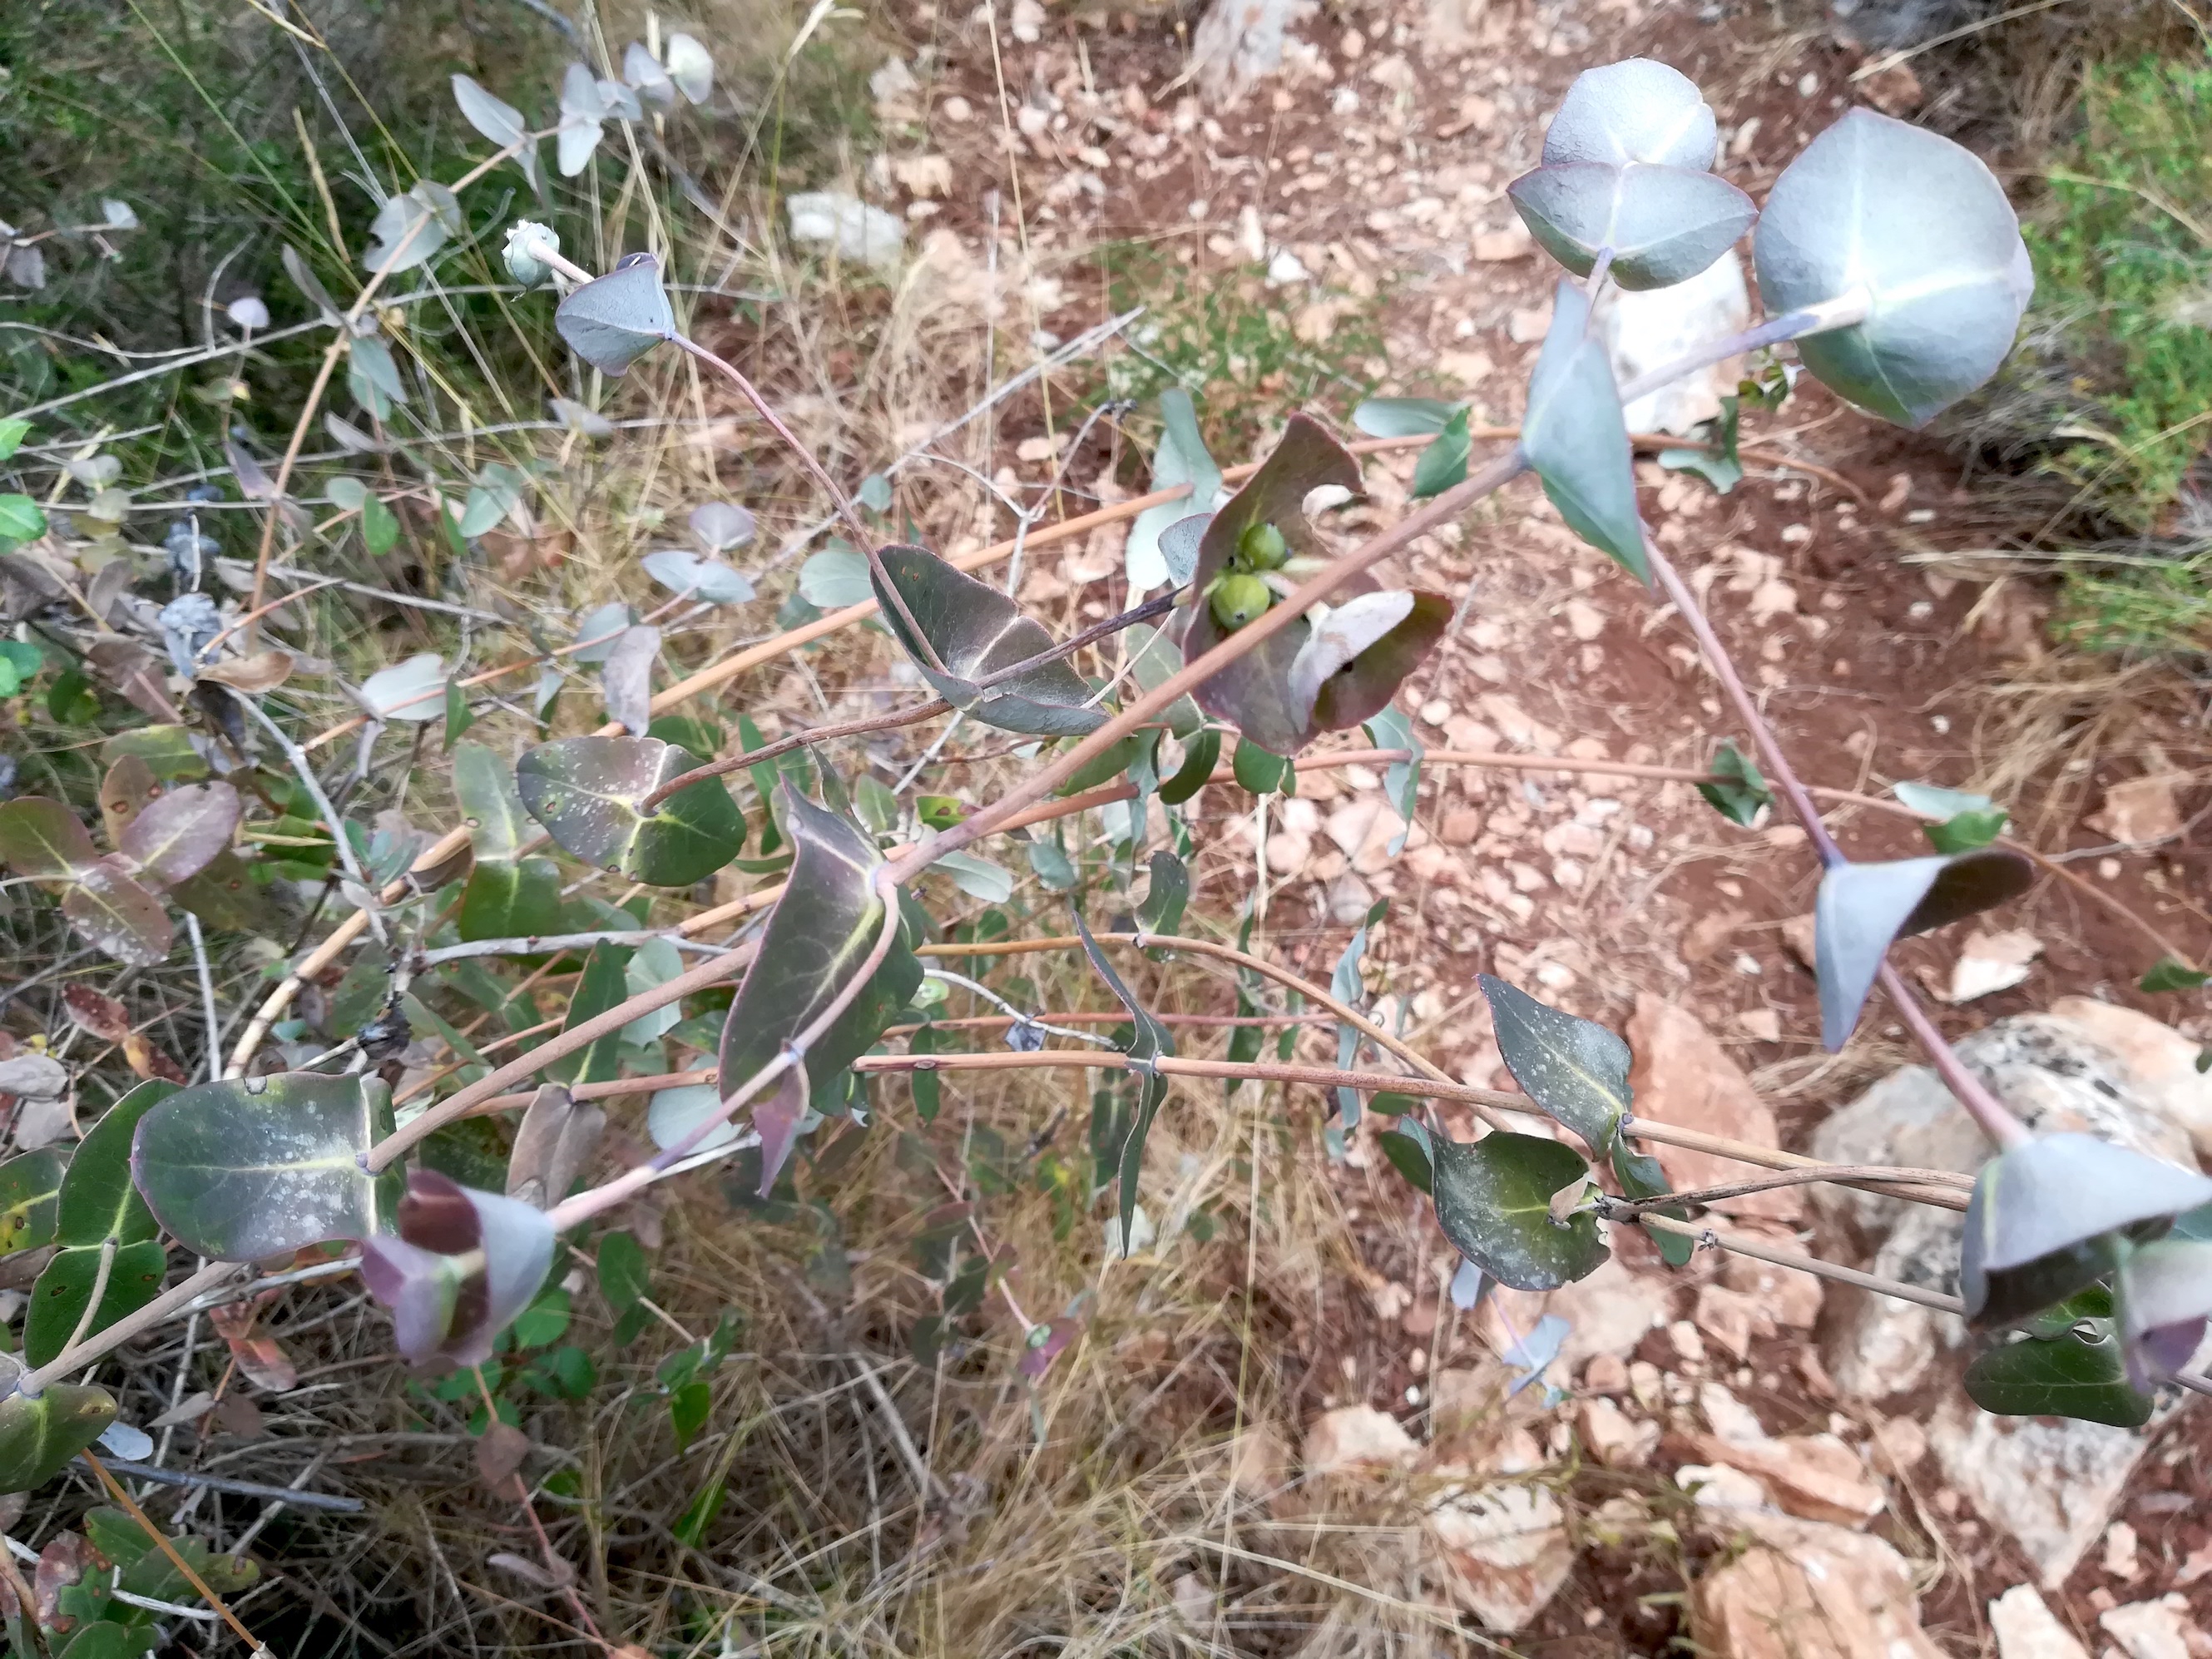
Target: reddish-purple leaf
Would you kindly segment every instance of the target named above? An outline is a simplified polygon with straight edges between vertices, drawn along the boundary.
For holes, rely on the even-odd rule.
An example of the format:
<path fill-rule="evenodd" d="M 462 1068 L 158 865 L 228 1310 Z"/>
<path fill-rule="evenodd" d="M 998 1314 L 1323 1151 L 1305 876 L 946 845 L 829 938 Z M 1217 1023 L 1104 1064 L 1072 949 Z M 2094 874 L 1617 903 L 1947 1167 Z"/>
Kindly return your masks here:
<path fill-rule="evenodd" d="M 25 796 L 0 805 L 0 862 L 18 876 L 55 879 L 64 878 L 95 861 L 100 854 L 88 833 L 72 811 L 58 801 L 38 796 Z"/>
<path fill-rule="evenodd" d="M 177 788 L 150 801 L 118 836 L 118 850 L 137 864 L 143 882 L 159 890 L 196 874 L 229 845 L 240 817 L 240 803 L 235 790 L 227 782 L 213 781 Z"/>

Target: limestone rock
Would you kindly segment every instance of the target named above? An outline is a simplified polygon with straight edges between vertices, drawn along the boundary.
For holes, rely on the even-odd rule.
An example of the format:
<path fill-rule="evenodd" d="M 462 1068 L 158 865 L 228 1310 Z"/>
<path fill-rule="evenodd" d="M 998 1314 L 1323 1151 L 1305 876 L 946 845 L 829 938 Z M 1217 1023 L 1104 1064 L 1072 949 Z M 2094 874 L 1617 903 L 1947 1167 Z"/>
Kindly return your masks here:
<path fill-rule="evenodd" d="M 1600 1462 L 1615 1468 L 1639 1467 L 1648 1462 L 1661 1437 L 1660 1425 L 1655 1422 L 1633 1420 L 1609 1398 L 1600 1396 L 1583 1401 L 1577 1415 L 1583 1447 Z"/>
<path fill-rule="evenodd" d="M 2112 786 L 2106 791 L 2100 811 L 2086 820 L 2088 826 L 2119 843 L 2137 844 L 2161 842 L 2179 835 L 2184 826 L 2173 790 L 2178 779 L 2169 775 L 2153 775 Z"/>
<path fill-rule="evenodd" d="M 2202 1045 L 2156 1019 L 2136 1010 L 2083 997 L 2067 997 L 2054 1004 L 2050 1013 L 2080 1027 L 2115 1055 L 2142 1098 L 2182 1127 L 2201 1157 L 2212 1156 L 2212 1073 L 2198 1071 L 2197 1061 Z"/>
<path fill-rule="evenodd" d="M 1449 1589 L 1455 1601 L 1493 1630 L 1513 1632 L 1530 1623 L 1553 1599 L 1572 1570 L 1574 1552 L 1558 1501 L 1547 1488 L 1532 1483 L 1501 1482 L 1470 1491 L 1450 1491 L 1430 1513 L 1429 1526 L 1453 1571 Z"/>
<path fill-rule="evenodd" d="M 1700 1407 L 1713 1431 L 1698 1439 L 1700 1457 L 1756 1479 L 1780 1508 L 1803 1518 L 1850 1526 L 1862 1526 L 1884 1508 L 1886 1498 L 1856 1450 L 1832 1433 L 1770 1437 L 1756 1416 L 1723 1387 L 1710 1381 L 1699 1389 Z"/>
<path fill-rule="evenodd" d="M 1988 1603 L 1989 1622 L 1996 1644 L 1998 1659 L 2090 1659 L 2087 1650 L 2058 1622 L 2033 1586 L 2021 1583 Z"/>
<path fill-rule="evenodd" d="M 2128 1604 L 2107 1609 L 2100 1617 L 2100 1626 L 2119 1643 L 2131 1659 L 2191 1659 L 2188 1622 L 2189 1610 L 2185 1599 L 2176 1593 L 2160 1601 Z"/>
<path fill-rule="evenodd" d="M 1721 1264 L 1721 1285 L 1750 1299 L 1771 1327 L 1809 1330 L 1818 1322 L 1824 1298 L 1824 1281 L 1814 1275 L 1772 1264 L 1748 1255 L 1724 1254 Z M 1791 1251 L 1802 1251 L 1801 1241 L 1788 1229 L 1743 1220 L 1733 1230 L 1735 1233 Z"/>
<path fill-rule="evenodd" d="M 1359 1405 L 1325 1412 L 1307 1428 L 1301 1456 L 1308 1475 L 1320 1476 L 1363 1468 L 1376 1469 L 1401 1467 L 1411 1463 L 1419 1450 L 1415 1442 L 1395 1417 L 1371 1406 Z"/>
<path fill-rule="evenodd" d="M 1705 1465 L 1685 1463 L 1676 1468 L 1674 1477 L 1678 1486 L 1692 1492 L 1698 1508 L 1720 1510 L 1765 1510 L 1771 1508 L 1766 1488 L 1754 1477 L 1726 1464 Z"/>
<path fill-rule="evenodd" d="M 1930 1441 L 1948 1484 L 1961 1493 L 1989 1524 L 2014 1536 L 2049 1589 L 2062 1585 L 2085 1552 L 2105 1533 L 2110 1514 L 2147 1442 L 2139 1431 L 2069 1419 L 1999 1417 L 1984 1412 L 1955 1393 L 1945 1400 L 1930 1427 Z"/>
<path fill-rule="evenodd" d="M 878 270 L 896 269 L 903 252 L 904 225 L 896 216 L 842 191 L 825 191 L 795 193 L 787 199 L 791 237 L 796 242 L 831 245 L 842 258 L 860 262 Z"/>
<path fill-rule="evenodd" d="M 1774 1115 L 1729 1054 L 1689 1011 L 1644 992 L 1626 1033 L 1635 1056 L 1632 1074 L 1636 1115 L 1771 1148 L 1779 1145 Z M 1711 1154 L 1672 1146 L 1652 1146 L 1676 1190 L 1718 1185 L 1741 1178 L 1743 1165 Z M 1802 1189 L 1792 1186 L 1723 1200 L 1712 1207 L 1732 1215 L 1793 1220 L 1802 1212 Z"/>
<path fill-rule="evenodd" d="M 1920 1627 L 1911 1566 L 1897 1551 L 1877 1539 L 1845 1528 L 1779 1516 L 1752 1516 L 1742 1518 L 1754 1541 L 1744 1553 L 1698 1581 L 1692 1594 L 1692 1618 L 1697 1640 L 1720 1659 L 1941 1659 L 1942 1652 Z"/>
<path fill-rule="evenodd" d="M 1663 289 L 1633 293 L 1612 286 L 1598 303 L 1598 317 L 1617 380 L 1624 384 L 1644 372 L 1674 361 L 1703 343 L 1742 330 L 1749 319 L 1749 300 L 1740 257 L 1731 250 L 1698 276 Z M 1741 362 L 1732 359 L 1675 381 L 1626 405 L 1625 414 L 1630 431 L 1664 431 L 1684 434 L 1721 413 L 1720 397 L 1734 394 L 1741 373 Z"/>

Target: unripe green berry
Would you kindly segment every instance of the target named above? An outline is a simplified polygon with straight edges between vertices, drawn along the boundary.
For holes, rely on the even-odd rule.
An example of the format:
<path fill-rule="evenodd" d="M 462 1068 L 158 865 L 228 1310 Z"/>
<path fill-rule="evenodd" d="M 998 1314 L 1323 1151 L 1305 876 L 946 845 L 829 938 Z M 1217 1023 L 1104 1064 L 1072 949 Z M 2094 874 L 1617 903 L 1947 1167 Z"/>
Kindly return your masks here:
<path fill-rule="evenodd" d="M 1231 573 L 1218 578 L 1212 587 L 1210 602 L 1214 617 L 1223 629 L 1234 633 L 1268 610 L 1273 597 L 1265 583 L 1256 575 Z"/>
<path fill-rule="evenodd" d="M 541 243 L 557 253 L 560 248 L 559 237 L 550 227 L 526 220 L 515 222 L 507 233 L 504 250 L 504 261 L 509 275 L 526 289 L 537 288 L 547 281 L 553 269 L 537 255 L 536 245 Z"/>
<path fill-rule="evenodd" d="M 1289 549 L 1285 537 L 1272 521 L 1260 521 L 1249 526 L 1240 536 L 1237 550 L 1240 562 L 1252 570 L 1261 571 L 1279 568 L 1289 558 Z"/>

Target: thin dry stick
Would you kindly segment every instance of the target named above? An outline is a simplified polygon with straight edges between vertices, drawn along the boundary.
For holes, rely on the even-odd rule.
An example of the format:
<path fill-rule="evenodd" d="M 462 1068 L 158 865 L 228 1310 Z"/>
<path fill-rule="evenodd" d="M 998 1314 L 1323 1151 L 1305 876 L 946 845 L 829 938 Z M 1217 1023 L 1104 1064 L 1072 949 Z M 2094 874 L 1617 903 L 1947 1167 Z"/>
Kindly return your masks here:
<path fill-rule="evenodd" d="M 1795 1253 L 1783 1250 L 1708 1227 L 1679 1221 L 1660 1214 L 1644 1212 L 1625 1217 L 1651 1231 L 1663 1231 L 1753 1258 L 1964 1317 L 1964 1304 L 1960 1298 Z"/>
<path fill-rule="evenodd" d="M 269 1651 L 179 1552 L 94 1454 L 88 1449 L 78 1454 L 97 1475 L 108 1492 L 151 1540 L 189 1584 L 198 1592 L 258 1659 Z"/>

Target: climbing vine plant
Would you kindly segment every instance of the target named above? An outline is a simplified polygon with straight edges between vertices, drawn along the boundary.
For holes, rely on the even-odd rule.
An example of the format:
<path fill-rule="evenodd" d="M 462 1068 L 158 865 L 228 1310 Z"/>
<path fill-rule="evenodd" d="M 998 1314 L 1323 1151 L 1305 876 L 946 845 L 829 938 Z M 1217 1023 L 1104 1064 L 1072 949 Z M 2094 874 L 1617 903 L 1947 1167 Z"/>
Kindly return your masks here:
<path fill-rule="evenodd" d="M 246 617 L 226 627 L 200 589 L 198 532 L 172 538 L 177 589 L 153 630 L 190 695 L 179 710 L 150 651 L 119 633 L 93 667 L 155 721 L 107 743 L 100 837 L 59 802 L 27 794 L 0 805 L 0 862 L 53 897 L 85 945 L 125 965 L 166 960 L 176 926 L 250 927 L 258 900 L 236 844 L 318 851 L 351 905 L 343 922 L 287 965 L 209 1081 L 147 1073 L 67 1157 L 43 1149 L 0 1164 L 0 1244 L 43 1255 L 20 1362 L 0 1396 L 0 1491 L 33 1488 L 102 1437 L 130 1434 L 86 1370 L 98 1357 L 269 1263 L 319 1249 L 355 1267 L 389 1315 L 398 1356 L 430 1372 L 477 1366 L 540 1301 L 563 1241 L 591 1248 L 611 1304 L 638 1308 L 635 1248 L 603 1218 L 647 1186 L 734 1158 L 762 1196 L 790 1188 L 793 1155 L 830 1129 L 934 1117 L 945 1084 L 982 1061 L 933 1018 L 951 960 L 1011 950 L 1078 952 L 1127 1014 L 1117 1040 L 1084 1056 L 1119 1081 L 1097 1093 L 1091 1139 L 1121 1249 L 1135 1244 L 1147 1136 L 1183 1075 L 1273 1079 L 1326 1089 L 1343 1127 L 1370 1108 L 1395 1120 L 1381 1141 L 1462 1260 L 1454 1296 L 1551 1289 L 1591 1273 L 1620 1228 L 1646 1229 L 1671 1262 L 1727 1239 L 1696 1218 L 1706 1200 L 1765 1185 L 1835 1178 L 1966 1212 L 1960 1313 L 1983 1337 L 1966 1386 L 1984 1407 L 2142 1423 L 2164 1386 L 2208 1387 L 2186 1370 L 2212 1313 L 2212 1180 L 2083 1135 L 2031 1136 L 1948 1047 L 1886 957 L 1893 941 L 2009 902 L 2038 875 L 1990 801 L 1921 790 L 1931 852 L 1885 864 L 1845 858 L 1686 584 L 1638 517 L 1624 402 L 1741 353 L 1778 350 L 1870 416 L 1917 426 L 1988 379 L 2009 349 L 2030 286 L 2014 216 L 1983 164 L 1947 139 L 1861 109 L 1814 138 L 1759 207 L 1712 173 L 1716 119 L 1692 82 L 1637 59 L 1577 79 L 1511 202 L 1564 270 L 1516 439 L 1478 463 L 1466 409 L 1393 398 L 1358 411 L 1374 447 L 1420 443 L 1413 512 L 1345 550 L 1330 519 L 1363 485 L 1358 456 L 1321 417 L 1290 410 L 1274 450 L 1230 485 L 1180 393 L 1167 398 L 1154 493 L 1127 507 L 1141 604 L 1066 640 L 939 552 L 878 537 L 871 478 L 852 500 L 738 371 L 683 332 L 654 251 L 590 272 L 532 220 L 506 229 L 503 263 L 579 362 L 611 378 L 665 348 L 730 380 L 816 477 L 850 540 L 809 562 L 800 591 L 826 615 L 656 694 L 661 630 L 623 605 L 605 607 L 546 653 L 596 665 L 606 723 L 507 757 L 468 738 L 471 683 L 428 654 L 383 669 L 360 689 L 361 726 L 442 720 L 463 820 L 426 848 L 355 823 L 264 703 L 292 664 L 256 636 L 272 546 L 292 517 L 294 445 L 275 477 L 234 455 L 238 480 L 267 509 Z M 1670 1127 L 1636 1115 L 1622 1039 L 1495 977 L 1480 982 L 1516 1093 L 1455 1084 L 1359 1010 L 1357 943 L 1333 989 L 1186 928 L 1188 805 L 1205 790 L 1286 793 L 1317 735 L 1363 726 L 1407 817 L 1427 757 L 1393 699 L 1443 639 L 1458 595 L 1381 587 L 1375 568 L 1525 471 L 1578 534 L 1680 612 L 1729 696 L 1739 729 L 1698 786 L 1736 822 L 1784 804 L 1821 861 L 1815 942 L 1823 1042 L 1840 1048 L 1878 987 L 1993 1143 L 1972 1183 L 1921 1170 L 1830 1170 L 1735 1146 L 1753 1174 L 1727 1189 L 1672 1192 L 1651 1151 Z M 659 54 L 633 46 L 619 82 L 571 69 L 549 132 L 460 76 L 459 110 L 497 152 L 451 186 L 424 182 L 378 213 L 362 293 L 343 308 L 296 262 L 294 274 L 332 331 L 325 363 L 372 422 L 406 395 L 368 303 L 386 278 L 426 264 L 465 229 L 459 193 L 505 163 L 537 188 L 542 138 L 572 176 L 614 123 L 704 96 L 713 64 L 681 35 Z M 682 706 L 837 624 L 877 616 L 930 694 L 889 714 L 767 741 L 744 720 L 734 745 Z M 1337 1066 L 1187 1060 L 1123 973 L 1138 956 L 1212 955 L 1328 1012 L 1341 1029 Z M 1699 274 L 1748 232 L 1767 321 L 1620 386 L 1591 320 L 1603 288 L 1659 289 Z M 820 750 L 828 739 L 960 717 L 1027 746 L 1020 781 L 980 807 L 838 775 Z M 1104 810 L 1121 828 L 1111 869 L 1085 877 L 1055 840 L 1028 839 L 1030 864 L 1068 917 L 1052 937 L 945 939 L 917 892 L 926 872 L 1002 900 L 1012 878 L 980 848 L 1060 818 Z M 524 963 L 582 959 L 559 1025 L 494 1065 L 425 1000 L 434 988 L 503 1008 Z M 742 604 L 753 586 L 723 556 L 754 534 L 744 509 L 711 502 L 646 569 L 681 605 Z M 734 867 L 764 882 L 671 928 L 562 894 L 579 868 L 675 896 Z M 1037 1380 L 1080 1333 L 1076 1316 L 1024 1313 L 988 1249 L 915 1337 L 928 1344 L 996 1285 L 1022 1324 L 1022 1374 Z M 272 1072 L 262 1061 L 303 988 L 339 968 L 348 969 L 357 1019 L 340 1048 Z M 477 1116 L 507 1123 L 501 1189 L 469 1188 L 420 1159 L 433 1136 Z M 426 1027 L 465 1062 L 447 1092 L 396 1109 L 380 1064 Z M 653 1156 L 599 1180 L 605 1099 L 644 1094 Z M 495 463 L 447 516 L 464 539 L 505 517 L 531 480 Z M 363 479 L 339 473 L 326 495 L 372 547 L 398 534 L 393 512 Z M 728 1354 L 730 1330 L 678 1355 L 667 1394 L 681 1437 L 698 1430 L 697 1372 Z M 66 1068 L 39 1056 L 4 1062 L 9 1091 L 56 1096 Z M 2 495 L 0 536 L 29 547 L 47 530 L 37 502 Z M 1042 1018 L 1016 1012 L 1014 1055 L 1056 1065 Z M 1731 421 L 1701 469 L 1721 488 L 1736 478 Z M 71 1016 L 124 1036 L 121 1009 L 88 994 Z M 241 778 L 282 811 L 242 831 Z M 2172 956 L 2149 970 L 2152 989 L 2203 981 Z M 1470 1106 L 1483 1132 L 1455 1139 L 1439 1104 Z M 1085 673 L 1097 646 L 1117 649 L 1124 673 Z M 587 437 L 601 417 L 568 403 L 561 417 Z M 669 1072 L 669 1044 L 712 1063 Z M 1406 1069 L 1358 1069 L 1370 1044 Z"/>

